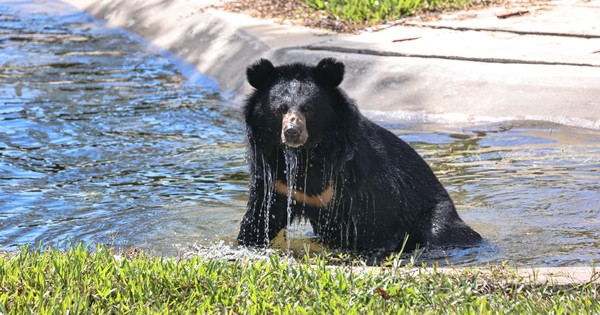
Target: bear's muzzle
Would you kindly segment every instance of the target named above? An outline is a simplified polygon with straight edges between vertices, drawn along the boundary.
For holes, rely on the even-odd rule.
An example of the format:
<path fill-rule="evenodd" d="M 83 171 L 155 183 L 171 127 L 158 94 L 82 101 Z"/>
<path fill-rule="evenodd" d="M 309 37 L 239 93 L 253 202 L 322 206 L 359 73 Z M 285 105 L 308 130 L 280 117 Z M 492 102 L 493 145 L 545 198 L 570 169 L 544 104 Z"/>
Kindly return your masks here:
<path fill-rule="evenodd" d="M 308 138 L 308 133 L 306 127 L 306 117 L 300 112 L 296 110 L 290 110 L 283 116 L 282 120 L 282 124 L 281 139 L 282 143 L 290 147 L 295 148 L 299 147 L 305 144 Z"/>

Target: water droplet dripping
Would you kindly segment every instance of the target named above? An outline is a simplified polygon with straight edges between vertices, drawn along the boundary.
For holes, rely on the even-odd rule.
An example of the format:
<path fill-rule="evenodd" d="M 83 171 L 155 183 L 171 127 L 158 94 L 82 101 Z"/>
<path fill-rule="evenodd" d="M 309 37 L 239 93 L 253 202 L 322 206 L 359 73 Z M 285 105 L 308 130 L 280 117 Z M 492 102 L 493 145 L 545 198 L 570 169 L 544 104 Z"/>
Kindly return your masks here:
<path fill-rule="evenodd" d="M 296 150 L 291 148 L 287 148 L 284 153 L 286 166 L 287 195 L 287 221 L 286 234 L 287 250 L 289 253 L 291 241 L 290 235 L 289 228 L 291 224 L 292 214 L 292 207 L 293 201 L 292 196 L 295 183 L 297 168 L 297 154 Z"/>

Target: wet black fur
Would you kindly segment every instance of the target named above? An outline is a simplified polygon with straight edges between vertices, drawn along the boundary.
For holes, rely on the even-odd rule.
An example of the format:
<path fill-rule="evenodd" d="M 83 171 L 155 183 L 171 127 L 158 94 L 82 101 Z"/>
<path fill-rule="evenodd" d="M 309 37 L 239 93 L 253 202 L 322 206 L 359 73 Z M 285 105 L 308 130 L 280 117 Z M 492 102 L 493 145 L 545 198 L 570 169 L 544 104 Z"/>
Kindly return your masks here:
<path fill-rule="evenodd" d="M 274 184 L 277 180 L 286 181 L 284 152 L 288 148 L 281 143 L 281 116 L 288 108 L 297 107 L 306 115 L 309 137 L 306 144 L 295 150 L 298 157 L 298 169 L 295 188 L 310 195 L 320 194 L 332 182 L 335 188 L 335 197 L 328 207 L 320 209 L 297 202 L 293 207 L 293 216 L 308 219 L 318 237 L 331 246 L 362 252 L 394 252 L 401 249 L 404 238 L 408 235 L 406 249 L 413 249 L 418 246 L 470 246 L 481 242 L 481 236 L 465 224 L 458 215 L 451 199 L 426 162 L 406 143 L 389 131 L 366 119 L 354 104 L 338 86 L 344 77 L 344 64 L 328 57 L 315 66 L 298 63 L 275 67 L 267 60 L 262 59 L 247 69 L 248 82 L 256 89 L 248 98 L 244 108 L 249 147 L 248 152 L 251 175 L 248 208 L 241 224 L 238 241 L 246 245 L 267 245 L 287 223 L 287 197 L 275 192 Z"/>

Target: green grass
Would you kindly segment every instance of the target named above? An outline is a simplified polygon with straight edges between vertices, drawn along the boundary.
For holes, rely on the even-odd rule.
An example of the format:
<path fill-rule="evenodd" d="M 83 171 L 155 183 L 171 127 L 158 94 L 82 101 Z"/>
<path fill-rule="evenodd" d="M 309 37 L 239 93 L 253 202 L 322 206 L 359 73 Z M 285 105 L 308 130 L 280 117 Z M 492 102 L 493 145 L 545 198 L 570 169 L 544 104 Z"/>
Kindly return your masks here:
<path fill-rule="evenodd" d="M 320 0 L 304 0 L 309 6 L 318 10 L 323 10 L 336 19 L 349 21 L 363 25 L 369 25 L 378 24 L 387 21 L 392 21 L 421 12 L 465 8 L 474 3 L 482 3 L 478 0 L 363 0 L 332 0 L 328 1 Z"/>
<path fill-rule="evenodd" d="M 390 262 L 387 268 L 360 272 L 347 267 L 328 267 L 324 258 L 308 259 L 298 263 L 273 254 L 265 260 L 204 260 L 199 257 L 179 260 L 148 256 L 138 252 L 129 252 L 116 256 L 112 249 L 100 246 L 93 249 L 78 245 L 63 251 L 24 248 L 17 254 L 0 257 L 0 314 L 147 314 L 152 313 L 189 314 L 441 314 L 600 314 L 599 286 L 595 284 L 570 286 L 522 285 L 505 269 L 485 275 L 473 270 L 452 274 L 438 272 L 420 273 L 416 267 L 403 266 L 397 261 Z"/>

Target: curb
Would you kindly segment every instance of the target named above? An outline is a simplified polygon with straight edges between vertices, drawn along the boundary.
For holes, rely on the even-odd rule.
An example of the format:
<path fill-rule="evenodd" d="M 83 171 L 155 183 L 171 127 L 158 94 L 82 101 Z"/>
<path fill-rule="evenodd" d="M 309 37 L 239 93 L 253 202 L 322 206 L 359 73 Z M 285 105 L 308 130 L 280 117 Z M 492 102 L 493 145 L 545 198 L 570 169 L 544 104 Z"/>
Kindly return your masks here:
<path fill-rule="evenodd" d="M 397 272 L 400 274 L 418 275 L 423 274 L 442 274 L 450 276 L 459 276 L 467 278 L 475 278 L 484 281 L 490 281 L 495 282 L 499 280 L 504 284 L 538 285 L 565 286 L 596 285 L 600 284 L 600 270 L 594 267 L 546 267 L 532 268 L 491 265 L 487 266 L 467 267 L 442 267 L 434 268 L 430 267 L 400 268 Z M 367 272 L 382 273 L 394 272 L 392 268 L 386 267 L 352 267 L 350 272 L 365 273 Z"/>
<path fill-rule="evenodd" d="M 486 278 L 498 273 L 506 275 L 509 283 L 548 285 L 575 285 L 600 284 L 600 270 L 593 267 L 563 267 L 517 268 L 494 266 L 495 267 L 469 269 L 469 268 L 450 269 L 446 268 L 438 268 L 439 271 L 443 273 L 477 274 L 481 277 Z"/>

